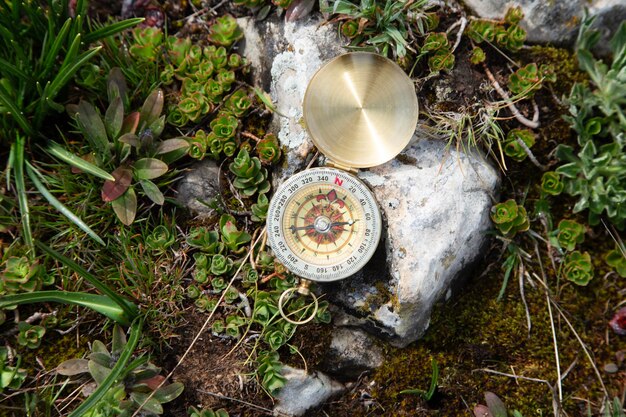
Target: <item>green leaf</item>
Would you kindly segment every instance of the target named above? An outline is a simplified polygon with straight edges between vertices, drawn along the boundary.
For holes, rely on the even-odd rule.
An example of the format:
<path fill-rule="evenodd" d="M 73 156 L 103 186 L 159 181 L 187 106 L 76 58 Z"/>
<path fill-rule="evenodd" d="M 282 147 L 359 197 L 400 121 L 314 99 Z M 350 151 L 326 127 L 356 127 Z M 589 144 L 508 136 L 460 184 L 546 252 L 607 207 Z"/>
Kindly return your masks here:
<path fill-rule="evenodd" d="M 39 76 L 39 79 L 47 79 L 49 74 L 52 69 L 60 50 L 63 47 L 72 22 L 72 18 L 68 18 L 58 32 L 49 50 L 47 51 L 43 60 L 42 70 Z M 49 35 L 53 32 L 49 31 L 48 33 Z"/>
<path fill-rule="evenodd" d="M 109 147 L 109 142 L 105 126 L 100 116 L 97 112 L 94 106 L 87 102 L 81 100 L 77 107 L 77 111 L 75 118 L 81 130 L 82 131 L 100 160 L 109 160 L 111 157 L 111 153 Z"/>
<path fill-rule="evenodd" d="M 257 87 L 253 89 L 256 95 L 267 108 L 269 110 L 283 117 L 287 117 L 287 116 L 279 112 L 276 107 L 273 103 L 271 98 L 269 94 Z"/>
<path fill-rule="evenodd" d="M 163 205 L 165 200 L 163 195 L 156 184 L 148 180 L 141 180 L 140 183 L 145 193 L 155 204 L 159 205 Z"/>
<path fill-rule="evenodd" d="M 112 370 L 107 366 L 103 365 L 103 364 L 92 359 L 88 361 L 88 366 L 90 374 L 94 380 L 98 385 L 102 384 L 111 373 Z"/>
<path fill-rule="evenodd" d="M 124 115 L 124 108 L 121 97 L 116 97 L 109 105 L 106 112 L 104 121 L 107 133 L 110 138 L 115 138 L 119 135 L 123 123 Z"/>
<path fill-rule="evenodd" d="M 52 291 L 40 291 L 3 296 L 0 300 L 0 309 L 16 306 L 16 305 L 37 303 L 54 302 L 83 306 L 98 312 L 115 321 L 127 325 L 130 323 L 129 317 L 119 305 L 107 296 L 77 292 L 71 292 L 51 290 Z"/>
<path fill-rule="evenodd" d="M 145 101 L 142 107 L 140 114 L 140 131 L 152 125 L 155 121 L 159 119 L 163 108 L 164 100 L 164 96 L 162 90 L 159 89 L 152 92 Z"/>
<path fill-rule="evenodd" d="M 146 18 L 133 18 L 110 24 L 106 25 L 88 34 L 86 34 L 84 40 L 85 44 L 89 44 L 98 40 L 105 38 L 123 31 L 136 25 L 143 22 Z"/>
<path fill-rule="evenodd" d="M 160 177 L 168 171 L 168 165 L 164 162 L 160 160 L 153 158 L 144 158 L 139 160 L 134 163 L 133 167 L 135 174 L 138 179 L 152 179 Z"/>
<path fill-rule="evenodd" d="M 499 397 L 493 393 L 488 391 L 484 393 L 486 403 L 493 416 L 494 417 L 508 417 L 508 413 L 506 407 L 502 401 Z"/>
<path fill-rule="evenodd" d="M 158 400 L 161 403 L 166 403 L 171 401 L 175 399 L 182 393 L 184 389 L 184 385 L 178 381 L 174 383 L 163 386 L 157 390 L 154 394 L 154 398 Z"/>
<path fill-rule="evenodd" d="M 25 245 L 31 250 L 31 256 L 34 256 L 34 247 L 30 222 L 30 215 L 25 183 L 24 178 L 24 163 L 25 139 L 18 134 L 15 143 L 11 145 L 12 151 L 15 145 L 14 159 L 15 179 L 16 190 L 18 195 L 18 200 L 22 225 L 23 240 Z"/>
<path fill-rule="evenodd" d="M 150 397 L 150 394 L 137 392 L 131 392 L 130 396 L 133 401 L 139 406 L 141 410 L 144 410 L 150 413 L 161 415 L 163 412 L 163 408 L 159 402 L 155 397 Z"/>
<path fill-rule="evenodd" d="M 56 367 L 56 372 L 61 375 L 66 376 L 74 376 L 82 373 L 89 372 L 88 363 L 88 359 L 77 358 L 73 358 L 75 359 L 70 359 L 63 362 Z"/>
<path fill-rule="evenodd" d="M 108 376 L 89 397 L 84 400 L 68 417 L 80 417 L 86 414 L 88 410 L 90 410 L 106 395 L 109 390 L 118 380 L 125 371 L 126 365 L 132 354 L 139 340 L 143 323 L 142 319 L 137 319 L 132 324 L 128 343 L 110 374 Z"/>
<path fill-rule="evenodd" d="M 119 295 L 102 282 L 95 276 L 73 261 L 57 252 L 41 242 L 36 242 L 36 246 L 55 259 L 71 269 L 117 304 L 125 313 L 129 319 L 133 319 L 137 316 L 138 310 L 136 306 Z"/>
<path fill-rule="evenodd" d="M 137 135 L 133 133 L 125 133 L 116 140 L 121 143 L 125 143 L 132 146 L 136 148 L 139 148 L 140 144 L 139 139 Z"/>
<path fill-rule="evenodd" d="M 63 148 L 62 146 L 52 141 L 47 149 L 47 151 L 52 155 L 58 158 L 72 166 L 77 168 L 86 173 L 96 176 L 105 180 L 114 181 L 115 179 L 112 175 L 93 164 L 80 157 L 77 156 Z"/>
<path fill-rule="evenodd" d="M 75 74 L 81 66 L 94 56 L 103 47 L 98 46 L 82 54 L 71 64 L 66 68 L 63 66 L 49 86 L 47 85 L 42 96 L 41 103 L 45 103 L 49 100 L 54 100 L 56 96 L 59 92 Z M 35 125 L 39 126 L 44 114 L 43 112 L 38 114 Z M 43 110 L 41 106 L 39 110 Z"/>
<path fill-rule="evenodd" d="M 27 136 L 33 136 L 33 129 L 30 123 L 24 115 L 22 111 L 13 100 L 8 92 L 4 88 L 0 82 L 0 108 L 5 107 L 9 110 L 4 113 L 10 115 L 17 123 Z"/>
<path fill-rule="evenodd" d="M 113 209 L 117 216 L 124 225 L 128 226 L 133 223 L 136 214 L 137 208 L 137 200 L 135 192 L 133 188 L 131 187 L 121 196 L 112 202 Z"/>
<path fill-rule="evenodd" d="M 106 246 L 103 240 L 82 220 L 50 193 L 46 187 L 40 182 L 35 172 L 35 168 L 27 162 L 26 165 L 26 171 L 31 181 L 35 186 L 41 195 L 57 210 L 88 235 L 94 240 L 103 246 Z"/>
<path fill-rule="evenodd" d="M 115 325 L 113 329 L 111 350 L 114 355 L 119 355 L 123 349 L 127 342 L 125 331 L 119 326 Z"/>
<path fill-rule="evenodd" d="M 186 150 L 190 147 L 188 141 L 182 138 L 174 138 L 172 139 L 168 139 L 163 141 L 159 143 L 156 149 L 156 155 L 164 154 L 182 149 Z"/>

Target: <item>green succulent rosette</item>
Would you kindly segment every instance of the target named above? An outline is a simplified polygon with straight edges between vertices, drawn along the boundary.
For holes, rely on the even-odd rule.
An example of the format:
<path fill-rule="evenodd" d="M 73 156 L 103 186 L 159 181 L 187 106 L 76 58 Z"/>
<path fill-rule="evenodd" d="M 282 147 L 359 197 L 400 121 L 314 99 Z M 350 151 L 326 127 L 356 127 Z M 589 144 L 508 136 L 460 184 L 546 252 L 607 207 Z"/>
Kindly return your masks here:
<path fill-rule="evenodd" d="M 357 22 L 354 20 L 349 20 L 341 24 L 341 33 L 345 36 L 351 39 L 355 37 L 358 33 L 359 26 Z"/>
<path fill-rule="evenodd" d="M 554 171 L 549 171 L 544 173 L 541 180 L 541 190 L 545 193 L 551 195 L 558 195 L 562 192 L 564 188 L 564 184 L 561 180 L 561 176 Z"/>
<path fill-rule="evenodd" d="M 593 277 L 593 266 L 591 260 L 590 254 L 587 252 L 582 253 L 578 251 L 573 251 L 564 258 L 562 271 L 565 278 L 581 286 L 586 286 Z"/>
<path fill-rule="evenodd" d="M 472 40 L 476 43 L 482 43 L 483 41 L 492 42 L 494 41 L 496 24 L 494 22 L 481 20 L 472 20 L 468 25 L 467 29 L 467 33 L 471 40 Z"/>
<path fill-rule="evenodd" d="M 277 137 L 273 134 L 266 134 L 262 140 L 258 142 L 256 148 L 257 154 L 260 160 L 263 164 L 270 165 L 274 164 L 278 162 L 281 156 L 281 151 Z"/>
<path fill-rule="evenodd" d="M 428 62 L 429 69 L 433 72 L 442 71 L 442 70 L 449 71 L 454 67 L 455 57 L 451 50 L 447 48 L 443 48 L 436 51 L 433 55 L 429 57 Z"/>
<path fill-rule="evenodd" d="M 208 37 L 209 41 L 217 45 L 228 47 L 243 37 L 243 32 L 237 23 L 235 18 L 229 14 L 216 19 L 216 23 L 210 26 Z"/>
<path fill-rule="evenodd" d="M 561 220 L 558 225 L 558 230 L 557 239 L 561 248 L 562 248 L 568 251 L 573 251 L 576 245 L 581 243 L 584 241 L 585 227 L 581 224 L 575 221 L 571 220 Z"/>
<path fill-rule="evenodd" d="M 483 49 L 479 47 L 474 47 L 471 53 L 470 60 L 471 63 L 475 65 L 479 64 L 485 61 L 486 59 L 486 55 Z"/>
<path fill-rule="evenodd" d="M 230 171 L 237 176 L 232 184 L 246 196 L 251 196 L 257 193 L 265 193 L 269 191 L 270 185 L 267 179 L 267 170 L 261 166 L 260 160 L 256 157 L 251 158 L 246 150 L 241 149 L 234 161 L 229 166 Z"/>
<path fill-rule="evenodd" d="M 173 233 L 171 233 L 170 229 L 163 225 L 157 225 L 154 229 L 146 238 L 146 247 L 153 252 L 158 253 L 164 253 L 167 249 L 173 245 L 175 241 L 175 237 Z"/>
<path fill-rule="evenodd" d="M 213 256 L 212 259 L 210 269 L 211 274 L 219 276 L 228 273 L 232 269 L 233 263 L 231 259 L 219 254 Z"/>
<path fill-rule="evenodd" d="M 238 119 L 231 115 L 223 112 L 220 112 L 215 119 L 211 120 L 210 126 L 212 131 L 218 138 L 227 139 L 235 136 L 239 123 Z"/>
<path fill-rule="evenodd" d="M 506 155 L 519 162 L 523 161 L 527 157 L 527 153 L 517 140 L 521 140 L 529 149 L 535 144 L 535 136 L 533 132 L 527 129 L 513 129 L 508 132 L 504 147 L 504 151 Z"/>
<path fill-rule="evenodd" d="M 421 48 L 421 52 L 430 52 L 438 50 L 443 49 L 449 50 L 450 45 L 447 37 L 446 33 L 430 33 L 426 38 Z"/>
<path fill-rule="evenodd" d="M 608 252 L 605 258 L 606 263 L 610 266 L 614 268 L 617 273 L 623 278 L 626 278 L 626 256 L 622 252 L 618 246 L 615 249 Z"/>
<path fill-rule="evenodd" d="M 522 11 L 521 7 L 517 6 L 513 7 L 510 7 L 507 11 L 505 15 L 504 20 L 506 23 L 511 24 L 513 25 L 518 23 L 523 19 L 524 15 L 523 11 Z"/>
<path fill-rule="evenodd" d="M 41 343 L 43 337 L 46 331 L 43 326 L 36 325 L 32 325 L 23 321 L 18 324 L 18 329 L 19 331 L 17 339 L 18 343 L 22 346 L 25 346 L 30 349 L 35 349 L 39 347 Z"/>
<path fill-rule="evenodd" d="M 524 207 L 519 205 L 512 199 L 496 205 L 491 208 L 491 218 L 497 228 L 504 236 L 512 238 L 519 232 L 525 231 L 529 229 L 529 222 L 527 213 Z"/>

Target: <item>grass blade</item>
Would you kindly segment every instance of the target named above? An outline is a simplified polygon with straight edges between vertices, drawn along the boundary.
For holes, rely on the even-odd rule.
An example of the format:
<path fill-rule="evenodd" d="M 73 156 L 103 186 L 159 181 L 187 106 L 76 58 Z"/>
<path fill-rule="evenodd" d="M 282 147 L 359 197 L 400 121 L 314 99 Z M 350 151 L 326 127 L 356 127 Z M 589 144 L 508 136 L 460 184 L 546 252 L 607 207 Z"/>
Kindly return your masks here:
<path fill-rule="evenodd" d="M 10 115 L 17 123 L 20 127 L 28 136 L 32 136 L 32 129 L 31 125 L 16 104 L 11 98 L 9 93 L 0 85 L 0 107 L 4 107 L 8 108 Z"/>
<path fill-rule="evenodd" d="M 22 224 L 24 242 L 30 250 L 30 256 L 34 257 L 34 247 L 30 222 L 30 216 L 27 196 L 24 178 L 24 160 L 25 138 L 18 134 L 15 144 L 14 161 L 14 171 L 16 191 L 18 196 L 18 200 L 20 209 L 20 216 Z"/>
<path fill-rule="evenodd" d="M 29 177 L 41 195 L 56 209 L 78 227 L 90 236 L 90 237 L 103 246 L 106 246 L 105 242 L 82 220 L 56 198 L 39 180 L 35 174 L 35 168 L 27 162 L 26 165 L 26 171 Z"/>
<path fill-rule="evenodd" d="M 68 18 L 64 24 L 59 31 L 52 44 L 51 48 L 46 53 L 43 64 L 43 69 L 40 76 L 40 79 L 47 79 L 48 74 L 52 68 L 56 58 L 66 38 L 70 28 L 71 22 L 71 18 Z"/>
<path fill-rule="evenodd" d="M 85 35 L 84 40 L 87 44 L 101 39 L 115 34 L 124 30 L 132 27 L 144 21 L 146 18 L 131 18 L 123 21 L 101 27 L 102 28 L 97 29 L 90 33 Z"/>
<path fill-rule="evenodd" d="M 122 308 L 107 296 L 78 292 L 72 292 L 52 290 L 53 291 L 34 291 L 36 292 L 9 295 L 5 296 L 0 299 L 0 309 L 14 306 L 22 304 L 27 304 L 49 302 L 54 302 L 77 305 L 89 308 L 102 314 L 118 323 L 125 325 L 130 325 L 130 320 Z"/>
<path fill-rule="evenodd" d="M 126 368 L 127 363 L 135 349 L 139 340 L 143 323 L 143 319 L 137 319 L 132 324 L 130 331 L 130 337 L 116 364 L 113 368 L 110 373 L 94 392 L 81 403 L 68 417 L 78 417 L 82 416 L 99 402 L 109 390 L 118 380 L 122 375 Z"/>
<path fill-rule="evenodd" d="M 70 268 L 90 283 L 101 292 L 117 303 L 124 311 L 128 317 L 135 318 L 138 313 L 138 309 L 135 305 L 119 295 L 95 276 L 73 261 L 57 252 L 41 242 L 36 242 L 36 246 L 58 261 Z"/>
<path fill-rule="evenodd" d="M 109 173 L 89 162 L 69 152 L 57 143 L 52 142 L 47 150 L 49 153 L 67 163 L 85 172 L 106 180 L 115 181 L 115 178 Z"/>

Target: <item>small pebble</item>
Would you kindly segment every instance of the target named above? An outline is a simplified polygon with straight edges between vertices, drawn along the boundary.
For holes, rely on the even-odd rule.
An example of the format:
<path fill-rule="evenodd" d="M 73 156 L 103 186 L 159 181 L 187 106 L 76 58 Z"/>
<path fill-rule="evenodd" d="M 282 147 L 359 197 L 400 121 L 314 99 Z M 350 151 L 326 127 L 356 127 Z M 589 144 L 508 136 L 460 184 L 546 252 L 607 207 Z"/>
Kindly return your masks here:
<path fill-rule="evenodd" d="M 618 366 L 614 363 L 606 363 L 604 367 L 604 371 L 610 374 L 613 374 L 617 372 L 618 370 Z"/>

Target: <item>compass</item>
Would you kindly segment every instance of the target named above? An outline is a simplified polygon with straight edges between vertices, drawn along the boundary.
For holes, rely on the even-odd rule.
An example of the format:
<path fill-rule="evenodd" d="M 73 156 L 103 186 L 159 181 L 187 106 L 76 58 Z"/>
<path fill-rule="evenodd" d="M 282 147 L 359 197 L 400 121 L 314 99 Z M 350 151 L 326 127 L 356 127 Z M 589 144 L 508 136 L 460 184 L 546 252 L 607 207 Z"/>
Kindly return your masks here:
<path fill-rule="evenodd" d="M 374 53 L 356 52 L 341 55 L 325 64 L 313 77 L 308 86 L 303 103 L 303 114 L 306 128 L 314 144 L 327 157 L 326 166 L 304 170 L 288 178 L 276 191 L 270 203 L 267 221 L 268 240 L 277 257 L 289 270 L 303 279 L 304 286 L 296 290 L 302 294 L 308 294 L 307 281 L 330 282 L 349 277 L 361 269 L 375 253 L 381 235 L 382 225 L 379 207 L 371 191 L 355 175 L 358 169 L 379 165 L 393 158 L 405 148 L 414 133 L 418 116 L 418 104 L 413 83 L 400 67 L 392 61 Z"/>
<path fill-rule="evenodd" d="M 305 170 L 293 176 L 276 192 L 268 212 L 268 229 L 270 245 L 281 262 L 296 275 L 310 280 L 326 282 L 345 278 L 359 271 L 375 252 L 381 233 L 381 216 L 376 202 L 370 190 L 357 178 L 340 169 L 323 167 Z"/>

